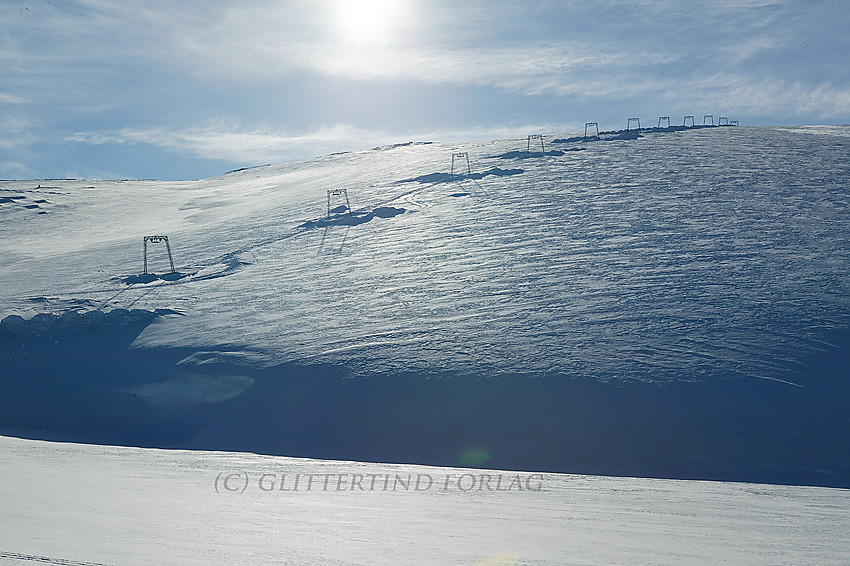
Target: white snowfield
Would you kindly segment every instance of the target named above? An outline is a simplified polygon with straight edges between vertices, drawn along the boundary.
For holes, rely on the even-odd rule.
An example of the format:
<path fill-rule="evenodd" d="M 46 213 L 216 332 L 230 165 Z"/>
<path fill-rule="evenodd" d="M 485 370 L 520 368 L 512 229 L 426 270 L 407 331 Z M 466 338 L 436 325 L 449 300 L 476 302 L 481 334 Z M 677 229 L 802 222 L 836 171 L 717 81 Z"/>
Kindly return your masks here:
<path fill-rule="evenodd" d="M 847 251 L 846 153 L 848 128 L 832 128 L 817 136 L 808 129 L 730 128 L 650 133 L 636 140 L 554 143 L 549 137 L 546 156 L 525 153 L 526 139 L 460 146 L 414 145 L 329 156 L 307 162 L 254 168 L 196 182 L 104 182 L 82 181 L 2 182 L 2 213 L 2 316 L 98 308 L 175 309 L 187 315 L 154 323 L 136 342 L 137 347 L 177 346 L 208 350 L 207 360 L 238 357 L 267 366 L 290 362 L 342 364 L 355 375 L 417 371 L 426 374 L 560 373 L 610 379 L 697 378 L 716 375 L 793 380 L 786 369 L 817 345 L 817 332 L 846 323 Z M 142 236 L 168 234 L 182 279 L 142 279 Z M 346 188 L 356 214 L 327 217 L 327 189 Z M 452 151 L 468 151 L 474 175 L 449 176 Z M 151 270 L 164 275 L 169 270 L 164 245 L 149 244 Z"/>
<path fill-rule="evenodd" d="M 384 564 L 450 565 L 606 565 L 610 564 L 697 565 L 736 564 L 759 565 L 790 564 L 844 565 L 850 562 L 850 491 L 826 488 L 528 473 L 269 457 L 240 453 L 145 449 L 53 443 L 0 437 L 0 564 L 122 565 L 145 564 L 369 565 Z M 481 488 L 482 475 L 490 482 Z"/>
<path fill-rule="evenodd" d="M 848 491 L 850 484 L 850 159 L 850 127 L 763 128 L 715 127 L 604 134 L 600 141 L 544 136 L 545 154 L 521 139 L 472 144 L 415 143 L 244 170 L 193 182 L 50 180 L 0 183 L 0 561 L 67 564 L 188 563 L 382 564 L 848 564 Z M 143 236 L 168 236 L 177 273 L 171 273 L 164 242 L 148 242 L 149 273 L 143 273 Z M 457 169 L 459 152 L 468 152 L 471 170 Z"/>

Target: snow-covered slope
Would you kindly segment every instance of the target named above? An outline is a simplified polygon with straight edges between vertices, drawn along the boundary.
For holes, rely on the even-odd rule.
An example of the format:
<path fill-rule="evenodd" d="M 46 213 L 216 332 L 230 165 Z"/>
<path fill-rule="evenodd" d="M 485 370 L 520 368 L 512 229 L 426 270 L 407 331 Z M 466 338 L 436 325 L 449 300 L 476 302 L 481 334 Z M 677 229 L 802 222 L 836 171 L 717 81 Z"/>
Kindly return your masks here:
<path fill-rule="evenodd" d="M 395 564 L 508 566 L 644 564 L 662 565 L 771 564 L 846 565 L 850 559 L 850 491 L 828 488 L 523 473 L 258 456 L 254 454 L 124 448 L 42 442 L 0 437 L 0 563 L 20 566 L 35 563 L 73 566 L 154 564 L 359 565 Z"/>
<path fill-rule="evenodd" d="M 546 137 L 545 153 L 526 152 L 527 139 L 463 145 L 411 144 L 245 170 L 198 182 L 5 181 L 0 186 L 3 251 L 0 260 L 3 380 L 0 431 L 27 437 L 152 446 L 239 450 L 295 456 L 536 470 L 850 486 L 848 400 L 850 197 L 847 184 L 850 128 L 751 128 L 723 127 L 608 135 L 600 141 Z M 168 235 L 178 272 L 171 276 L 163 244 L 148 244 L 153 277 L 142 274 L 142 236 Z M 354 214 L 340 213 L 344 198 L 329 189 L 346 189 Z"/>

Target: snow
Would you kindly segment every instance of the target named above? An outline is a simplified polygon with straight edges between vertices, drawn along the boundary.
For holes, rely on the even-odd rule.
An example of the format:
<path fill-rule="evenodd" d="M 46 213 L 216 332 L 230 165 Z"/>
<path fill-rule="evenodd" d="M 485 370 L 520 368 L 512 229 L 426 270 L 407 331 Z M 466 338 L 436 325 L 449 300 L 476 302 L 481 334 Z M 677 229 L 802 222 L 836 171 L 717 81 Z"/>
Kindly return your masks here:
<path fill-rule="evenodd" d="M 540 565 L 653 564 L 846 564 L 850 558 L 850 491 L 826 488 L 509 472 L 272 457 L 241 453 L 123 448 L 0 438 L 0 561 L 10 564 L 258 564 L 329 565 L 418 564 Z M 490 489 L 481 486 L 470 474 L 490 476 Z"/>
<path fill-rule="evenodd" d="M 233 563 L 239 555 L 261 564 L 286 555 L 294 563 L 757 563 L 846 563 L 846 490 L 850 485 L 850 380 L 850 195 L 847 191 L 850 126 L 792 128 L 699 127 L 604 133 L 599 140 L 567 135 L 545 141 L 546 152 L 528 152 L 526 138 L 467 144 L 413 143 L 242 170 L 193 182 L 52 180 L 0 182 L 0 399 L 3 488 L 0 557 L 111 563 L 139 562 L 149 541 L 169 541 L 155 562 Z M 264 492 L 215 493 L 216 477 L 231 469 L 255 480 L 267 469 L 282 473 L 360 473 L 446 474 L 544 474 L 542 492 L 306 493 L 283 503 Z M 172 273 L 163 243 L 148 243 L 150 273 L 143 273 L 142 237 L 167 234 L 178 273 Z M 469 152 L 471 174 L 450 172 L 454 152 Z M 332 189 L 346 189 L 352 212 L 333 198 Z"/>
<path fill-rule="evenodd" d="M 484 449 L 486 465 L 497 468 L 850 487 L 850 458 L 841 447 L 847 440 L 847 374 L 850 199 L 846 190 L 848 128 L 673 128 L 603 134 L 600 141 L 566 136 L 546 141 L 547 154 L 526 152 L 527 139 L 460 145 L 408 144 L 243 170 L 196 182 L 128 181 L 2 182 L 1 345 L 12 377 L 0 385 L 18 403 L 0 407 L 0 431 L 33 438 L 176 448 L 226 449 L 270 454 L 452 466 L 469 449 Z M 142 235 L 168 235 L 178 272 L 172 275 L 163 244 L 148 243 L 150 274 L 142 274 Z M 451 155 L 466 150 L 474 170 L 468 175 L 449 174 Z M 349 215 L 336 199 L 328 216 L 329 189 L 346 189 L 354 211 Z"/>

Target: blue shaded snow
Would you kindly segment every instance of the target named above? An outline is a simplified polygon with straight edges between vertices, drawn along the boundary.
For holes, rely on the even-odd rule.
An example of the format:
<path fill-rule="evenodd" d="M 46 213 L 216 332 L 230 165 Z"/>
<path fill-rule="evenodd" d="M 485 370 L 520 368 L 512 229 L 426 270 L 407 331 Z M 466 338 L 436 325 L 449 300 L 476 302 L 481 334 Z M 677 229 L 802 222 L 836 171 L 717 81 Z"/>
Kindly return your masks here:
<path fill-rule="evenodd" d="M 369 222 L 376 218 L 391 218 L 405 212 L 405 209 L 392 207 L 378 207 L 371 211 L 348 211 L 343 205 L 331 210 L 327 217 L 314 220 L 307 221 L 299 225 L 299 228 L 303 228 L 308 229 L 335 226 L 355 226 Z"/>

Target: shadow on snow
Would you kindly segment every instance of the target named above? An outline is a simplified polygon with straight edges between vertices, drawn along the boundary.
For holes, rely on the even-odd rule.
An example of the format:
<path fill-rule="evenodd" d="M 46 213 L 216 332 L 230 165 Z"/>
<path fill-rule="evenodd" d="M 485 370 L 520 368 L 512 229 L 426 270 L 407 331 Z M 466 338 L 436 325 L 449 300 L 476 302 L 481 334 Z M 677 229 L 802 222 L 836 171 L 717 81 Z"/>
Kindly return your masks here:
<path fill-rule="evenodd" d="M 297 227 L 308 229 L 333 226 L 354 226 L 366 223 L 376 218 L 390 218 L 402 214 L 407 211 L 403 208 L 387 207 L 380 207 L 368 212 L 362 211 L 346 212 L 344 205 L 330 210 L 331 214 L 327 217 L 316 220 L 308 220 Z"/>
<path fill-rule="evenodd" d="M 466 180 L 479 180 L 489 176 L 509 176 L 521 174 L 525 172 L 523 169 L 503 169 L 495 167 L 483 172 L 463 174 L 457 174 L 437 172 L 403 180 L 397 181 L 398 184 L 415 182 L 432 184 L 456 182 Z"/>

